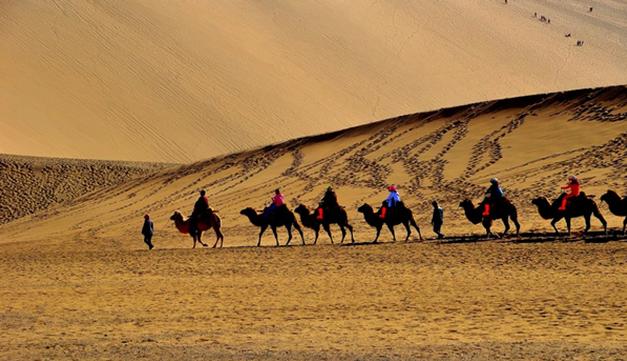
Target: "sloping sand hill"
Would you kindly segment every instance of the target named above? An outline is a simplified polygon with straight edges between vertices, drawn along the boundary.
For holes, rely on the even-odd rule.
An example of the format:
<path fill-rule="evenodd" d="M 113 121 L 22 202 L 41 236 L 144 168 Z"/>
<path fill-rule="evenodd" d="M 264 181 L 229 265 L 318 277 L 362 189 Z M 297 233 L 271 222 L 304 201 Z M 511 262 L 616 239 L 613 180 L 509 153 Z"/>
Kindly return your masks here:
<path fill-rule="evenodd" d="M 46 208 L 54 204 L 66 205 L 92 191 L 104 187 L 117 185 L 136 177 L 153 173 L 161 169 L 171 166 L 167 164 L 127 162 L 99 161 L 46 158 L 27 157 L 0 154 L 0 218 L 0 224 L 5 223 Z"/>
<path fill-rule="evenodd" d="M 623 86 L 487 102 L 395 118 L 322 136 L 303 138 L 272 146 L 164 170 L 94 191 L 85 197 L 0 226 L 0 359 L 19 360 L 43 359 L 268 360 L 373 360 L 390 359 L 461 360 L 583 359 L 622 360 L 627 350 L 625 309 L 627 297 L 627 243 L 556 242 L 521 244 L 507 240 L 460 244 L 427 242 L 394 243 L 385 229 L 381 245 L 331 246 L 324 234 L 317 246 L 275 247 L 268 233 L 259 249 L 254 246 L 258 230 L 238 213 L 243 206 L 263 207 L 275 187 L 282 187 L 292 207 L 301 202 L 314 206 L 328 184 L 336 186 L 341 204 L 346 205 L 358 241 L 371 241 L 373 234 L 354 209 L 365 201 L 376 205 L 386 195 L 385 184 L 398 183 L 403 200 L 415 211 L 424 236 L 433 237 L 428 228 L 429 202 L 438 198 L 445 209 L 445 234 L 482 233 L 482 227 L 469 224 L 456 204 L 466 196 L 478 201 L 489 178 L 497 175 L 520 211 L 523 230 L 549 230 L 548 222 L 541 220 L 529 202 L 534 195 L 556 196 L 566 174 L 578 174 L 587 193 L 599 195 L 609 187 L 626 194 L 627 89 Z M 192 249 L 189 237 L 177 233 L 168 218 L 174 209 L 189 210 L 199 189 L 207 188 L 213 207 L 218 208 L 224 222 L 225 248 L 221 250 Z M 155 250 L 147 252 L 139 234 L 144 212 L 151 213 L 156 225 Z M 613 228 L 623 223 L 601 204 L 601 211 Z M 306 240 L 311 245 L 312 233 L 306 229 Z M 282 245 L 286 240 L 284 229 L 279 231 Z M 583 228 L 580 220 L 574 222 L 575 231 Z"/>
<path fill-rule="evenodd" d="M 365 202 L 378 206 L 387 194 L 385 187 L 391 183 L 398 184 L 405 203 L 413 209 L 426 234 L 433 199 L 440 201 L 446 212 L 445 232 L 462 234 L 482 231 L 482 227 L 469 224 L 457 204 L 466 197 L 479 202 L 490 178 L 496 176 L 501 180 L 508 197 L 518 206 L 524 230 L 549 229 L 548 222 L 540 219 L 530 202 L 536 196 L 556 197 L 567 175 L 576 174 L 582 182 L 584 191 L 599 196 L 609 188 L 625 195 L 627 118 L 627 92 L 625 86 L 549 94 L 482 103 L 405 116 L 321 136 L 303 138 L 276 145 L 169 169 L 94 192 L 68 207 L 51 207 L 48 211 L 24 218 L 0 227 L 0 242 L 78 238 L 100 239 L 123 247 L 142 248 L 135 235 L 143 214 L 150 212 L 159 228 L 157 240 L 161 247 L 187 247 L 188 239 L 173 229 L 169 217 L 176 208 L 189 213 L 199 189 L 206 189 L 212 206 L 221 213 L 228 245 L 255 245 L 256 230 L 238 211 L 248 206 L 261 210 L 269 201 L 274 189 L 280 186 L 292 208 L 301 203 L 314 207 L 328 185 L 333 185 L 357 228 L 361 242 L 371 239 L 373 232 L 363 222 L 356 208 Z M 612 227 L 623 223 L 607 213 L 606 205 L 601 206 Z M 594 227 L 601 225 L 594 219 Z"/>
<path fill-rule="evenodd" d="M 594 1 L 594 12 L 588 12 L 589 1 L 500 1 L 294 1 L 104 1 L 59 0 L 53 1 L 4 1 L 0 6 L 0 153 L 57 157 L 175 162 L 193 161 L 311 134 L 319 134 L 398 115 L 485 100 L 571 89 L 627 83 L 627 8 L 618 1 Z M 552 23 L 540 22 L 540 15 L 549 18 Z M 583 47 L 574 46 L 578 39 L 585 42 Z"/>

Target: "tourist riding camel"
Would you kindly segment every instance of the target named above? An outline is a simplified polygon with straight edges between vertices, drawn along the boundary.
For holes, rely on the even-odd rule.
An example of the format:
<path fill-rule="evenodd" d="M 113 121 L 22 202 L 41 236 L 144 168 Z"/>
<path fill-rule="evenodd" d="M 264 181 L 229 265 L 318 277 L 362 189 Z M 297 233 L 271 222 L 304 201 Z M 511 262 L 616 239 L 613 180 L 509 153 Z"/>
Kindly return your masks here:
<path fill-rule="evenodd" d="M 197 224 L 199 217 L 205 213 L 209 208 L 209 204 L 208 199 L 206 196 L 206 191 L 201 189 L 199 197 L 195 203 L 192 213 L 189 218 L 190 222 L 190 227 L 189 231 L 191 235 L 195 235 L 198 230 Z"/>
<path fill-rule="evenodd" d="M 483 210 L 482 217 L 489 217 L 492 208 L 496 205 L 498 205 L 505 200 L 504 192 L 500 186 L 497 178 L 493 178 L 490 180 L 491 186 L 486 190 L 484 199 L 482 202 Z"/>
<path fill-rule="evenodd" d="M 331 212 L 336 212 L 340 207 L 338 203 L 337 196 L 332 187 L 329 186 L 326 191 L 318 206 L 316 214 L 316 219 L 321 222 L 325 217 L 325 212 L 327 215 Z"/>
<path fill-rule="evenodd" d="M 387 189 L 389 192 L 388 196 L 383 203 L 380 213 L 379 217 L 385 220 L 388 215 L 388 210 L 391 214 L 397 206 L 401 205 L 401 199 L 396 186 L 391 184 Z"/>
<path fill-rule="evenodd" d="M 191 230 L 191 218 L 185 220 L 183 216 L 179 211 L 175 211 L 170 218 L 174 223 L 176 228 L 183 234 L 190 234 L 193 240 L 193 248 L 195 248 L 197 241 L 205 247 L 209 246 L 202 241 L 202 232 L 210 229 L 214 229 L 216 236 L 216 241 L 213 246 L 214 249 L 220 242 L 220 249 L 223 245 L 224 236 L 221 231 L 221 219 L 216 212 L 218 212 L 209 207 L 205 212 L 199 214 L 196 223 L 196 229 L 193 233 Z"/>
<path fill-rule="evenodd" d="M 567 206 L 572 198 L 578 197 L 580 194 L 580 184 L 578 180 L 575 176 L 571 175 L 567 177 L 567 184 L 561 187 L 561 189 L 566 191 L 565 195 L 562 197 L 561 204 L 558 210 L 561 211 L 566 211 Z"/>
<path fill-rule="evenodd" d="M 274 196 L 271 199 L 271 204 L 263 210 L 263 217 L 268 220 L 268 219 L 272 218 L 275 214 L 281 207 L 285 207 L 285 198 L 283 194 L 281 193 L 280 189 L 276 188 Z"/>

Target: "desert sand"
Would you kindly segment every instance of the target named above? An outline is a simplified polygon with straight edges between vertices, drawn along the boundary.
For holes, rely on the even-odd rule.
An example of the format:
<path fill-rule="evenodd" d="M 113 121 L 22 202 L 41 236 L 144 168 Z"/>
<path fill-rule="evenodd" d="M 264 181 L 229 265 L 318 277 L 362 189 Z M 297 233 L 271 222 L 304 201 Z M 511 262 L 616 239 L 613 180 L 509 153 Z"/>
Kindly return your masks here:
<path fill-rule="evenodd" d="M 608 188 L 627 196 L 627 7 L 623 1 L 541 0 L 397 1 L 160 1 L 25 0 L 0 2 L 0 360 L 419 360 L 626 360 L 627 350 L 627 241 L 618 233 L 624 217 L 613 216 L 599 198 Z M 279 229 L 279 248 L 268 230 L 257 248 L 258 229 L 239 213 L 245 206 L 261 210 L 280 187 L 291 210 L 301 203 L 314 208 L 329 185 L 333 185 L 355 229 L 356 244 L 339 244 L 340 232 L 332 226 L 335 244 L 323 233 L 314 247 L 312 230 L 304 229 L 304 247 L 297 233 L 288 248 L 286 230 Z M 583 191 L 594 197 L 609 226 L 609 238 L 602 238 L 600 220 L 592 219 L 593 234 L 584 235 L 582 218 L 573 220 L 573 234 L 554 236 L 549 221 L 542 219 L 530 201 L 535 197 L 556 198 L 569 174 L 579 177 Z M 524 237 L 485 238 L 483 226 L 469 223 L 458 203 L 466 198 L 479 203 L 491 177 L 497 177 L 518 211 Z M 377 207 L 386 196 L 388 184 L 397 184 L 404 203 L 413 211 L 424 239 L 414 231 L 406 243 L 403 227 L 396 228 L 397 241 L 383 228 L 379 244 L 370 243 L 376 233 L 356 210 L 365 202 Z M 169 218 L 177 210 L 189 214 L 200 189 L 206 189 L 211 206 L 221 216 L 225 248 L 193 248 L 190 237 L 177 231 Z M 444 209 L 444 240 L 437 240 L 430 228 L 431 200 L 437 200 Z M 140 234 L 144 213 L 155 221 L 154 249 L 148 252 Z M 208 231 L 203 240 L 213 245 L 214 235 Z M 501 233 L 504 227 L 497 221 L 492 230 Z"/>
<path fill-rule="evenodd" d="M 52 248 L 23 244 L 18 248 L 2 247 L 0 254 L 0 358 L 7 360 L 60 359 L 247 360 L 381 360 L 411 359 L 456 360 L 622 360 L 627 352 L 627 332 L 625 328 L 627 249 L 624 242 L 601 244 L 568 243 L 518 244 L 490 242 L 452 245 L 411 243 L 353 247 L 334 246 L 224 249 L 217 251 L 179 249 L 146 251 L 122 250 L 108 246 L 72 242 Z"/>
<path fill-rule="evenodd" d="M 195 161 L 307 135 L 319 134 L 396 116 L 475 102 L 516 96 L 627 83 L 627 9 L 622 1 L 594 1 L 594 12 L 588 12 L 589 1 L 501 1 L 293 1 L 105 1 L 64 0 L 60 1 L 4 1 L 0 6 L 0 153 L 54 157 L 171 162 Z M 551 24 L 538 21 L 541 15 L 550 18 Z M 575 46 L 577 39 L 586 42 L 583 47 Z"/>
<path fill-rule="evenodd" d="M 4 155 L 0 154 L 0 220 L 0 224 L 10 221 L 46 208 L 54 204 L 61 205 L 68 204 L 79 199 L 84 195 L 102 187 L 118 185 L 130 179 L 153 173 L 157 170 L 170 167 L 170 164 L 110 161 L 94 161 L 78 159 L 44 158 Z"/>
<path fill-rule="evenodd" d="M 623 86 L 486 102 L 437 111 L 409 115 L 322 136 L 302 138 L 268 147 L 146 173 L 0 226 L 0 357 L 4 359 L 93 359 L 336 360 L 431 359 L 438 360 L 551 359 L 622 360 L 626 354 L 627 242 L 586 243 L 580 235 L 541 243 L 517 243 L 515 238 L 466 243 L 439 243 L 428 228 L 431 199 L 438 198 L 445 209 L 445 234 L 482 234 L 483 228 L 467 222 L 457 203 L 466 196 L 478 202 L 489 178 L 498 174 L 510 199 L 519 207 L 522 231 L 548 232 L 551 226 L 539 217 L 529 200 L 536 195 L 556 196 L 567 174 L 577 173 L 587 193 L 599 195 L 609 187 L 626 194 L 627 91 Z M 282 187 L 292 208 L 301 202 L 314 206 L 329 183 L 336 187 L 341 205 L 346 205 L 358 242 L 370 241 L 374 234 L 354 209 L 364 202 L 376 204 L 386 196 L 385 184 L 398 183 L 403 200 L 413 209 L 426 240 L 420 243 L 414 233 L 409 243 L 393 242 L 384 229 L 380 245 L 332 246 L 324 234 L 316 246 L 276 247 L 269 233 L 256 248 L 257 229 L 238 213 L 244 206 L 264 207 L 275 187 Z M 176 208 L 186 213 L 203 187 L 224 221 L 225 249 L 191 249 L 190 237 L 178 233 L 168 218 Z M 156 221 L 155 250 L 147 251 L 138 232 L 145 212 Z M 623 219 L 610 215 L 605 204 L 599 205 L 614 233 Z M 581 219 L 573 223 L 577 235 L 583 228 Z M 306 242 L 312 244 L 312 232 L 305 230 Z M 281 245 L 286 241 L 285 230 L 279 230 Z M 593 229 L 600 230 L 600 223 L 593 219 Z"/>
<path fill-rule="evenodd" d="M 291 208 L 301 203 L 314 208 L 328 185 L 333 185 L 358 230 L 360 242 L 371 240 L 374 232 L 366 226 L 356 209 L 365 202 L 377 206 L 387 195 L 387 184 L 398 184 L 403 201 L 415 212 L 417 220 L 427 234 L 432 200 L 437 199 L 446 210 L 445 233 L 459 234 L 480 233 L 484 228 L 468 223 L 458 203 L 466 197 L 479 203 L 490 178 L 498 176 L 508 196 L 519 210 L 523 231 L 550 231 L 549 222 L 540 218 L 531 202 L 534 197 L 543 196 L 552 199 L 558 196 L 568 174 L 579 176 L 586 194 L 600 196 L 609 188 L 626 195 L 627 92 L 623 86 L 485 102 L 432 112 L 409 115 L 321 136 L 301 138 L 276 145 L 167 169 L 126 181 L 122 184 L 96 190 L 70 205 L 53 206 L 0 227 L 0 243 L 29 241 L 54 242 L 70 239 L 88 239 L 94 242 L 115 242 L 118 247 L 141 249 L 143 245 L 137 242 L 137 223 L 145 213 L 150 213 L 159 228 L 155 241 L 165 248 L 191 245 L 191 241 L 173 228 L 169 217 L 177 209 L 188 215 L 200 189 L 206 189 L 211 205 L 222 217 L 227 246 L 254 245 L 257 231 L 239 211 L 246 207 L 261 209 L 268 204 L 275 188 L 281 188 Z M 609 214 L 606 204 L 599 204 L 611 227 L 622 227 L 622 219 Z M 581 231 L 583 221 L 574 221 L 574 228 Z M 265 245 L 272 244 L 271 234 L 267 234 Z M 593 229 L 599 229 L 600 223 L 593 218 Z M 285 243 L 285 232 L 281 231 L 281 242 Z M 503 230 L 498 223 L 495 230 Z"/>

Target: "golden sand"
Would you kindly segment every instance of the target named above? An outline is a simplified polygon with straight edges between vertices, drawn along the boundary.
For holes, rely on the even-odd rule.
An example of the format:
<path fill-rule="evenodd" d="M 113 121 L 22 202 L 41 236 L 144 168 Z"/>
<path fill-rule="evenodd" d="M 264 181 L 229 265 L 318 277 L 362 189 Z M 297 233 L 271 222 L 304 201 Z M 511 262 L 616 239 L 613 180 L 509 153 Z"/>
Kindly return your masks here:
<path fill-rule="evenodd" d="M 319 134 L 400 115 L 475 102 L 531 94 L 627 83 L 627 11 L 621 1 L 594 0 L 594 12 L 588 13 L 589 0 L 553 1 L 515 0 L 504 6 L 502 0 L 478 1 L 308 1 L 162 1 L 158 0 L 110 1 L 57 0 L 53 1 L 4 1 L 0 7 L 0 153 L 93 159 L 190 162 L 311 134 Z M 533 17 L 534 12 L 552 19 L 550 26 Z M 577 39 L 586 41 L 583 47 L 575 46 Z"/>

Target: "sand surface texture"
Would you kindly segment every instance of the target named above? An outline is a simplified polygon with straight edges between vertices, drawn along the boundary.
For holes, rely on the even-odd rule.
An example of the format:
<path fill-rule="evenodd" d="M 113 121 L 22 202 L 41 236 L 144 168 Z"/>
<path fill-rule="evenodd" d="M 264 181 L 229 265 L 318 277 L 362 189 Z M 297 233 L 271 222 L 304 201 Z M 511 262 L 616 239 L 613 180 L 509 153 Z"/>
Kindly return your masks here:
<path fill-rule="evenodd" d="M 27 157 L 7 155 L 0 155 L 0 224 L 13 220 L 55 204 L 68 204 L 79 199 L 86 194 L 94 190 L 107 186 L 118 185 L 133 178 L 153 173 L 158 170 L 172 166 L 166 164 L 108 161 L 98 161 L 46 158 Z"/>
<path fill-rule="evenodd" d="M 52 248 L 27 245 L 18 249 L 3 246 L 0 255 L 0 358 L 6 360 L 62 359 L 243 360 L 382 360 L 410 359 L 457 360 L 623 360 L 626 353 L 627 246 L 623 241 L 603 244 L 567 243 L 519 244 L 489 242 L 451 245 L 419 243 L 350 247 L 333 246 L 229 249 L 214 251 L 180 249 L 147 251 L 117 250 L 107 246 L 87 250 L 83 244 L 71 242 Z"/>
<path fill-rule="evenodd" d="M 445 209 L 445 234 L 483 233 L 482 226 L 469 224 L 457 204 L 464 196 L 479 201 L 489 178 L 497 175 L 519 211 L 523 231 L 549 231 L 549 224 L 538 216 L 529 201 L 534 195 L 556 196 L 567 174 L 577 173 L 587 193 L 599 195 L 609 187 L 626 194 L 627 93 L 624 86 L 480 103 L 441 111 L 410 115 L 314 138 L 303 138 L 266 148 L 157 171 L 110 186 L 0 226 L 0 359 L 84 359 L 341 360 L 428 359 L 442 360 L 547 359 L 623 360 L 626 354 L 627 242 L 600 243 L 563 242 L 563 237 L 548 243 L 515 244 L 515 239 L 461 244 L 437 243 L 428 228 L 431 199 L 439 199 Z M 317 246 L 269 247 L 275 243 L 267 233 L 260 248 L 246 247 L 256 244 L 257 230 L 238 211 L 246 206 L 262 208 L 276 187 L 282 187 L 292 208 L 301 202 L 314 206 L 329 183 L 336 187 L 341 205 L 345 205 L 359 242 L 370 241 L 374 234 L 354 209 L 363 203 L 377 204 L 386 196 L 385 185 L 396 182 L 406 204 L 413 209 L 427 242 L 393 242 L 385 229 L 379 245 L 332 246 L 324 234 Z M 211 203 L 223 218 L 226 247 L 220 250 L 190 249 L 192 240 L 176 231 L 168 218 L 177 207 L 187 213 L 201 187 L 207 189 Z M 139 234 L 143 216 L 148 211 L 156 222 L 155 250 L 147 252 Z M 623 221 L 600 206 L 613 232 Z M 85 177 L 83 171 L 65 172 L 53 167 L 60 177 Z M 312 244 L 312 231 L 305 230 L 307 244 Z M 583 222 L 577 219 L 572 226 L 580 232 Z M 279 230 L 281 245 L 286 241 L 285 230 Z M 593 219 L 594 230 L 601 224 Z"/>
<path fill-rule="evenodd" d="M 3 1 L 0 7 L 0 153 L 57 157 L 174 162 L 194 161 L 307 135 L 324 133 L 399 115 L 507 97 L 627 83 L 627 8 L 622 1 L 594 1 L 594 12 L 588 12 L 589 1 L 512 1 L 506 6 L 501 0 L 441 1 L 221 1 L 94 1 L 72 0 L 40 1 Z M 579 39 L 584 41 L 584 47 L 574 46 Z M 544 15 L 551 23 L 538 20 Z"/>
<path fill-rule="evenodd" d="M 500 179 L 507 195 L 518 208 L 523 231 L 551 229 L 548 221 L 541 219 L 531 201 L 536 196 L 557 197 L 568 174 L 576 174 L 582 182 L 584 191 L 598 197 L 609 188 L 625 196 L 626 184 L 627 93 L 624 86 L 482 103 L 434 112 L 410 115 L 319 137 L 298 139 L 274 146 L 168 169 L 93 192 L 70 205 L 51 207 L 42 212 L 0 226 L 0 243 L 33 241 L 53 243 L 76 239 L 99 244 L 135 249 L 144 247 L 137 239 L 143 213 L 150 213 L 158 230 L 155 240 L 161 248 L 191 246 L 189 237 L 179 234 L 168 219 L 176 209 L 189 213 L 200 189 L 207 189 L 211 206 L 220 212 L 227 246 L 255 245 L 257 231 L 239 211 L 246 207 L 261 209 L 269 202 L 275 188 L 281 187 L 292 209 L 301 203 L 314 208 L 329 184 L 335 187 L 341 204 L 346 207 L 350 219 L 357 229 L 357 241 L 370 241 L 375 234 L 355 209 L 366 202 L 378 207 L 387 195 L 386 186 L 391 183 L 398 184 L 404 201 L 414 212 L 419 224 L 428 235 L 432 199 L 437 199 L 445 209 L 445 234 L 483 233 L 483 226 L 469 224 L 458 204 L 465 197 L 479 203 L 490 178 L 496 176 Z M 610 214 L 606 205 L 598 203 L 611 228 L 622 226 L 622 219 Z M 582 218 L 573 222 L 574 230 L 583 230 Z M 274 242 L 269 231 L 263 244 L 270 245 Z M 593 229 L 600 229 L 600 221 L 592 219 Z M 285 230 L 280 230 L 281 244 L 286 242 Z M 312 231 L 306 231 L 307 242 L 312 243 Z M 500 232 L 504 227 L 498 222 L 494 228 Z M 384 229 L 383 240 L 391 240 Z M 328 243 L 328 238 L 323 236 L 321 242 Z"/>

